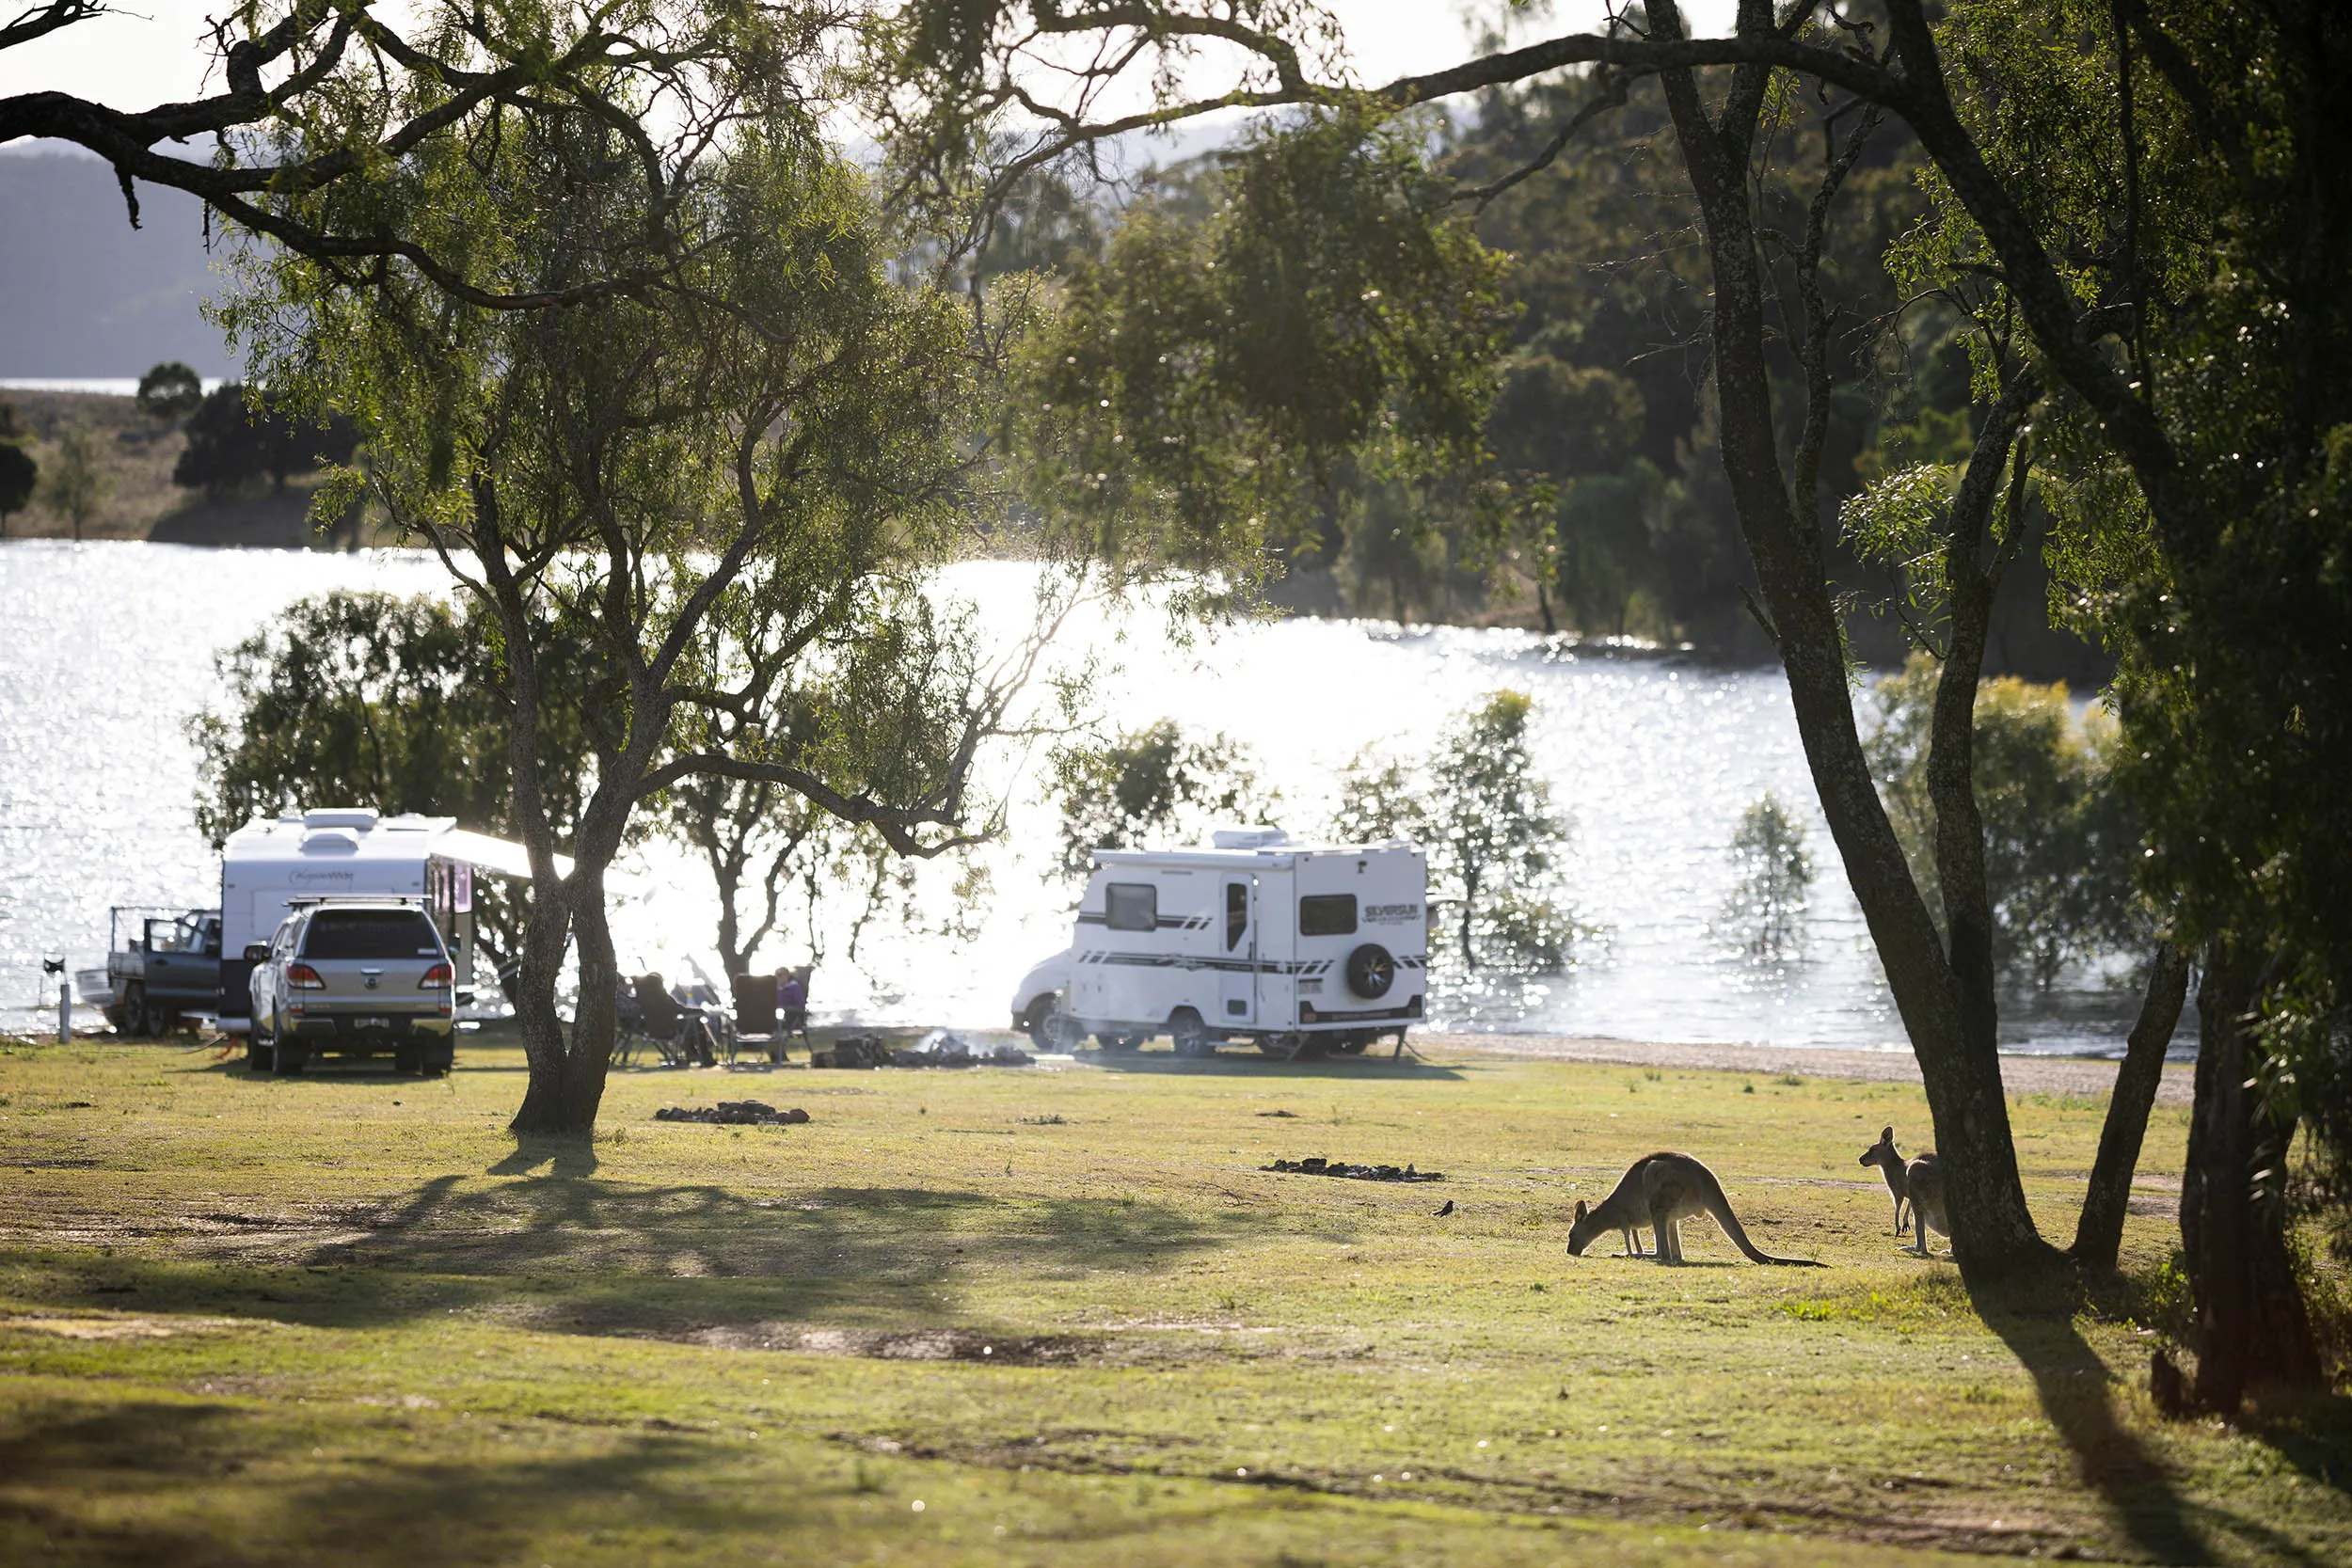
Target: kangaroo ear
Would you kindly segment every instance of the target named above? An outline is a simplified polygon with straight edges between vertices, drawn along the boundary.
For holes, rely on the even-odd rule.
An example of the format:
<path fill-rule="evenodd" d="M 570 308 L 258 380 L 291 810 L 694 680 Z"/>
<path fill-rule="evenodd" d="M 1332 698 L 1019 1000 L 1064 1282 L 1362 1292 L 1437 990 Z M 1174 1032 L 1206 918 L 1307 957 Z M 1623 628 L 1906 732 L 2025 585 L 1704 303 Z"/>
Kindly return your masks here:
<path fill-rule="evenodd" d="M 1890 1125 L 1883 1129 L 1882 1135 L 1882 1140 L 1889 1143 L 1893 1142 L 1893 1129 Z"/>
<path fill-rule="evenodd" d="M 1581 1222 L 1586 1218 L 1588 1211 L 1586 1200 L 1579 1199 L 1575 1205 L 1574 1215 L 1575 1221 Z"/>

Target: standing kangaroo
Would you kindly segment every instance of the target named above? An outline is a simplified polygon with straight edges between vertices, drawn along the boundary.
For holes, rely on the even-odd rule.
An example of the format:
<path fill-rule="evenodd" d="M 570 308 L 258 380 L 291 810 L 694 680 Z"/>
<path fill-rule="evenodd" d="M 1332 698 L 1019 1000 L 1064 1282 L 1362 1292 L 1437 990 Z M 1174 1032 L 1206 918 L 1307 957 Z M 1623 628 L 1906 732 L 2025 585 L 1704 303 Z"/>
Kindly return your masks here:
<path fill-rule="evenodd" d="M 1858 1163 L 1863 1165 L 1875 1165 L 1881 1169 L 1893 1199 L 1895 1211 L 1894 1232 L 1899 1236 L 1906 1227 L 1906 1212 L 1909 1198 L 1906 1164 L 1895 1148 L 1892 1125 L 1883 1130 L 1880 1139 L 1862 1153 Z"/>
<path fill-rule="evenodd" d="M 1750 1242 L 1715 1175 L 1696 1158 L 1683 1153 L 1658 1152 L 1634 1162 L 1612 1193 L 1597 1206 L 1577 1202 L 1568 1244 L 1569 1254 L 1581 1257 L 1596 1238 L 1613 1230 L 1626 1234 L 1629 1249 L 1638 1255 L 1637 1228 L 1645 1223 L 1653 1228 L 1653 1255 L 1661 1264 L 1684 1262 L 1679 1228 L 1681 1220 L 1710 1213 L 1729 1239 L 1749 1259 L 1758 1263 L 1789 1266 L 1823 1266 L 1816 1260 L 1778 1257 L 1762 1252 Z"/>
<path fill-rule="evenodd" d="M 1930 1256 L 1928 1236 L 1931 1229 L 1948 1237 L 1950 1233 L 1945 1192 L 1938 1157 L 1931 1149 L 1913 1158 L 1906 1170 L 1905 1182 L 1916 1236 L 1915 1253 L 1922 1258 Z"/>

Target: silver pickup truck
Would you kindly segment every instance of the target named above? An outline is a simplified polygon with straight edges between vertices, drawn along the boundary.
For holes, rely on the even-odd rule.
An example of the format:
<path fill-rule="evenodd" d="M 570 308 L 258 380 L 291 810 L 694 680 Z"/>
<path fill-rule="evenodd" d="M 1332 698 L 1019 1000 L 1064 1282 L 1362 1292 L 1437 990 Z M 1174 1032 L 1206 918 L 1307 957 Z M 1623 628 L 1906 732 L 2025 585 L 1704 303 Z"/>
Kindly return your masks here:
<path fill-rule="evenodd" d="M 270 942 L 248 946 L 246 956 L 253 961 L 248 1061 L 254 1069 L 297 1075 L 315 1057 L 392 1055 L 398 1071 L 434 1076 L 448 1072 L 453 1062 L 453 965 L 437 929 L 419 902 L 401 899 L 326 898 L 300 906 L 280 924 Z"/>

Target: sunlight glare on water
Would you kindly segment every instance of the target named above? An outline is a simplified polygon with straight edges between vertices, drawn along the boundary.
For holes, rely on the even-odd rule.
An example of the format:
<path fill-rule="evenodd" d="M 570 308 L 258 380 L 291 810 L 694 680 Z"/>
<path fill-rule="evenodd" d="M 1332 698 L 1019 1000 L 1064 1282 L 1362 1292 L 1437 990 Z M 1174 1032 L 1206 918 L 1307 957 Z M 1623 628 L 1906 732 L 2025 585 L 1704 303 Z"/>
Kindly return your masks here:
<path fill-rule="evenodd" d="M 1173 718 L 1189 732 L 1222 731 L 1250 746 L 1294 834 L 1312 833 L 1332 806 L 1338 770 L 1368 742 L 1406 756 L 1425 755 L 1452 718 L 1494 689 L 1511 686 L 1537 699 L 1535 754 L 1576 829 L 1565 877 L 1573 911 L 1598 933 L 1581 945 L 1572 974 L 1534 978 L 1446 976 L 1432 1024 L 1473 1030 L 1901 1050 L 1901 1032 L 1812 793 L 1779 672 L 1716 667 L 1684 657 L 1582 649 L 1523 632 L 1293 619 L 1233 628 L 1178 646 L 1149 609 L 1117 618 L 1079 614 L 1064 631 L 1062 658 L 1098 655 L 1107 668 L 1094 693 L 1106 728 Z M 109 904 L 215 902 L 218 863 L 192 824 L 198 763 L 185 721 L 219 694 L 215 657 L 296 598 L 338 587 L 441 593 L 446 576 L 421 552 L 228 551 L 159 545 L 11 542 L 0 548 L 0 1017 L 20 1026 L 40 994 L 40 957 L 63 950 L 75 968 L 102 962 Z M 1073 891 L 1054 870 L 1055 812 L 1038 797 L 1044 745 L 1000 755 L 990 777 L 1007 805 L 1007 839 L 985 855 L 993 890 L 974 940 L 874 928 L 850 965 L 834 932 L 811 998 L 818 1021 L 999 1027 L 1020 973 L 1066 942 Z M 1742 956 L 1717 927 L 1736 878 L 1727 847 L 1740 811 L 1769 788 L 1805 820 L 1818 872 L 1802 951 L 1776 963 Z M 680 974 L 719 966 L 707 946 L 715 903 L 698 861 L 659 846 L 615 869 L 614 927 L 625 966 Z M 2005 1006 L 2003 1043 L 2016 1050 L 2077 1051 L 2118 1048 L 2133 998 L 2096 988 Z M 971 597 L 993 634 L 1011 638 L 1028 623 L 1033 568 L 980 562 L 946 573 L 949 591 Z M 928 911 L 947 896 L 943 871 L 923 878 Z M 765 961 L 804 958 L 806 940 L 788 937 Z"/>

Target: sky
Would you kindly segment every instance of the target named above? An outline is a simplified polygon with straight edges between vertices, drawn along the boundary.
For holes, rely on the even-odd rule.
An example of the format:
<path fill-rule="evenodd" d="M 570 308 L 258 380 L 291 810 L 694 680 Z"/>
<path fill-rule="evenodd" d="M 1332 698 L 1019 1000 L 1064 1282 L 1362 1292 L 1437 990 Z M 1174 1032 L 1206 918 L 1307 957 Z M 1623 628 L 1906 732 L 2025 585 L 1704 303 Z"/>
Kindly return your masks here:
<path fill-rule="evenodd" d="M 123 10 L 72 26 L 33 43 L 0 53 L 0 97 L 39 90 L 62 91 L 128 111 L 202 95 L 213 65 L 206 15 L 227 10 L 221 0 L 122 0 Z M 1460 0 L 1324 0 L 1344 29 L 1360 81 L 1372 85 L 1459 63 L 1470 54 L 1470 34 Z M 1549 31 L 1593 24 L 1603 14 L 1600 0 L 1556 0 Z M 1698 30 L 1712 31 L 1728 21 L 1732 0 L 1696 0 L 1688 8 Z M 1496 9 L 1489 0 L 1475 7 L 1482 16 Z"/>

